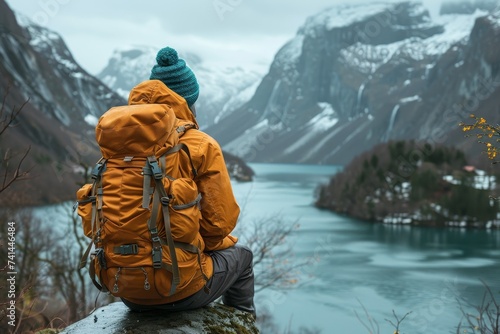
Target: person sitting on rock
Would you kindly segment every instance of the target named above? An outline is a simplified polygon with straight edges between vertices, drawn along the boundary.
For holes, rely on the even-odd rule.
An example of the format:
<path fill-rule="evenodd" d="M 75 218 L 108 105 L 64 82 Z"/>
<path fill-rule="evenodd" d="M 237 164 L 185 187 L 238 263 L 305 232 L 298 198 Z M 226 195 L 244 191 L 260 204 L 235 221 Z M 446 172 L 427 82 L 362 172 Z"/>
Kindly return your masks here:
<path fill-rule="evenodd" d="M 178 286 L 174 294 L 163 299 L 161 304 L 152 304 L 144 300 L 121 300 L 133 311 L 144 311 L 154 309 L 160 309 L 168 311 L 180 311 L 200 308 L 221 297 L 224 304 L 255 315 L 254 292 L 253 253 L 248 247 L 237 245 L 237 238 L 230 234 L 236 225 L 240 210 L 234 196 L 222 151 L 216 140 L 199 130 L 194 105 L 199 95 L 199 85 L 194 74 L 173 48 L 165 47 L 158 52 L 156 62 L 151 71 L 150 79 L 136 86 L 130 93 L 129 104 L 140 103 L 161 103 L 172 105 L 177 118 L 178 130 L 182 128 L 180 142 L 188 146 L 192 162 L 197 171 L 197 175 L 194 180 L 201 195 L 200 209 L 201 215 L 198 232 L 204 243 L 198 263 L 194 262 L 190 268 L 181 267 L 181 274 L 190 278 L 186 284 Z M 180 166 L 189 171 L 191 166 Z"/>

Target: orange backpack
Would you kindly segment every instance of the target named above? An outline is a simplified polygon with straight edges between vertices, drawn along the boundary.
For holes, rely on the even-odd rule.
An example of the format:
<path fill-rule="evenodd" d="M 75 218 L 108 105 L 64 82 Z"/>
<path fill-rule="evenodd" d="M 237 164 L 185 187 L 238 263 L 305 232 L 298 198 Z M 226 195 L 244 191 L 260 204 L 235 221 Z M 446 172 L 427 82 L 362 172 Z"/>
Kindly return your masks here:
<path fill-rule="evenodd" d="M 178 141 L 185 129 L 176 128 L 176 117 L 171 107 L 165 104 L 138 104 L 111 108 L 100 118 L 96 128 L 96 138 L 103 156 L 92 171 L 93 183 L 85 185 L 77 191 L 78 213 L 82 220 L 84 234 L 92 240 L 82 259 L 80 268 L 85 267 L 89 256 L 91 260 L 89 272 L 93 282 L 98 289 L 126 299 L 160 299 L 170 296 L 190 278 L 183 276 L 183 267 L 200 265 L 200 249 L 205 246 L 195 243 L 201 217 L 199 205 L 201 196 L 193 179 L 196 174 L 187 146 Z M 191 164 L 189 169 L 178 168 L 182 162 Z"/>

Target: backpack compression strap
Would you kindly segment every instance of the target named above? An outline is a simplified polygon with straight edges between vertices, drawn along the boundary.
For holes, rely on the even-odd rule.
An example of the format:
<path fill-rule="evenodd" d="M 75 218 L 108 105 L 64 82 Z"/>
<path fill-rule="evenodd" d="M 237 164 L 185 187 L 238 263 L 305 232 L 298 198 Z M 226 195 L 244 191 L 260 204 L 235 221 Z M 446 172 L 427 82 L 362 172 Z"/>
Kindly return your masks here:
<path fill-rule="evenodd" d="M 162 181 L 164 173 L 160 167 L 155 156 L 148 156 L 148 165 L 151 170 L 156 187 L 154 193 L 153 205 L 150 218 L 148 221 L 148 226 L 153 244 L 152 258 L 153 260 L 153 268 L 164 268 L 172 273 L 172 278 L 171 289 L 169 295 L 172 295 L 180 282 L 180 277 L 176 252 L 171 230 L 169 210 L 168 208 L 171 198 L 167 195 Z M 162 243 L 157 231 L 156 220 L 160 203 L 162 210 L 167 243 L 169 250 L 172 264 L 171 267 L 162 262 Z"/>
<path fill-rule="evenodd" d="M 102 182 L 101 176 L 106 166 L 106 160 L 102 157 L 97 163 L 93 169 L 91 173 L 92 179 L 94 180 L 92 186 L 92 191 L 91 195 L 85 202 L 92 202 L 91 221 L 91 233 L 92 235 L 91 240 L 81 259 L 80 264 L 78 269 L 82 269 L 86 266 L 87 260 L 90 253 L 91 247 L 95 240 L 96 233 L 95 232 L 96 219 L 98 215 L 102 215 Z M 74 210 L 77 209 L 75 205 Z"/>
<path fill-rule="evenodd" d="M 100 227 L 102 220 L 102 174 L 106 168 L 107 159 L 101 158 L 94 167 L 91 173 L 92 179 L 94 180 L 92 186 L 92 196 L 89 198 L 92 202 L 91 225 L 92 237 L 90 242 L 80 261 L 79 270 L 85 267 L 93 244 L 99 239 Z M 89 269 L 89 275 L 94 285 L 101 291 L 107 292 L 107 290 L 104 285 L 99 284 L 96 280 L 96 276 L 94 264 L 96 255 L 93 255 L 91 261 Z M 104 254 L 97 254 L 102 258 Z M 97 229 L 95 228 L 97 222 Z"/>
<path fill-rule="evenodd" d="M 187 155 L 189 159 L 193 176 L 193 180 L 198 174 L 197 170 L 193 163 L 189 149 L 187 145 L 183 143 L 179 143 L 166 152 L 166 154 L 161 157 L 162 165 L 162 169 L 165 165 L 165 156 L 183 150 Z M 178 242 L 174 242 L 176 247 L 184 250 L 198 255 L 198 261 L 202 275 L 206 283 L 208 282 L 208 278 L 203 271 L 201 260 L 201 249 L 191 244 Z M 198 205 L 202 198 L 201 194 L 198 194 L 197 198 L 193 201 L 189 203 L 181 205 L 173 206 L 174 209 L 179 210 L 188 208 L 193 206 Z M 177 129 L 178 133 L 187 131 L 195 126 L 192 123 L 190 127 L 180 127 Z M 209 289 L 205 283 L 205 290 L 209 292 Z M 171 179 L 171 178 L 167 175 Z"/>
<path fill-rule="evenodd" d="M 150 174 L 155 182 L 155 186 L 151 216 L 148 222 L 148 228 L 150 232 L 153 244 L 153 248 L 152 255 L 154 268 L 164 268 L 172 273 L 172 279 L 170 295 L 174 293 L 180 281 L 180 276 L 177 257 L 175 250 L 176 246 L 182 249 L 197 253 L 199 258 L 200 265 L 201 267 L 200 254 L 200 250 L 194 250 L 191 245 L 181 246 L 179 242 L 174 242 L 172 235 L 170 221 L 169 207 L 171 199 L 166 192 L 162 181 L 165 174 L 165 156 L 178 152 L 182 150 L 187 154 L 190 162 L 193 178 L 197 176 L 197 171 L 193 163 L 188 146 L 183 143 L 174 146 L 170 149 L 160 158 L 163 162 L 161 168 L 155 156 L 149 156 L 147 159 L 147 164 L 145 169 L 150 169 L 143 174 L 147 179 Z M 158 230 L 156 225 L 156 221 L 160 204 L 161 204 L 163 218 L 166 235 L 166 240 L 161 240 L 158 234 Z M 169 249 L 172 265 L 170 266 L 162 262 L 162 245 L 166 244 Z M 146 206 L 146 199 L 149 191 L 147 187 L 143 187 L 143 206 Z M 200 194 L 192 205 L 196 205 L 202 199 Z M 146 179 L 143 186 L 146 186 Z"/>

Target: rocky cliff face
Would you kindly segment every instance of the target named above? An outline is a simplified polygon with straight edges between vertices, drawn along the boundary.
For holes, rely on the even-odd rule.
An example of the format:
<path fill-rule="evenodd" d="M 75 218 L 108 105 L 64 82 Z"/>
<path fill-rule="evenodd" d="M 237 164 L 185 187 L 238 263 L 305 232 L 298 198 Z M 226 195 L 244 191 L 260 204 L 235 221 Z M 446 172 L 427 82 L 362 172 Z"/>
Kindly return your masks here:
<path fill-rule="evenodd" d="M 124 103 L 123 99 L 99 81 L 85 72 L 74 60 L 60 36 L 53 32 L 31 23 L 20 17 L 21 26 L 5 1 L 0 0 L 0 74 L 0 93 L 4 99 L 4 117 L 10 114 L 10 110 L 17 110 L 28 101 L 14 122 L 2 136 L 0 146 L 3 154 L 10 151 L 14 157 L 10 160 L 11 167 L 17 163 L 21 154 L 31 147 L 27 160 L 23 164 L 24 170 L 29 170 L 29 181 L 17 182 L 16 187 L 23 187 L 23 204 L 31 204 L 66 200 L 73 198 L 76 185 L 83 178 L 77 173 L 79 159 L 89 164 L 94 163 L 98 152 L 93 144 L 93 124 L 99 116 L 111 106 Z"/>
<path fill-rule="evenodd" d="M 295 38 L 282 47 L 276 56 L 268 74 L 263 79 L 251 100 L 207 131 L 220 141 L 225 149 L 250 161 L 346 164 L 355 156 L 379 143 L 395 139 L 422 139 L 437 143 L 460 145 L 471 157 L 477 157 L 473 141 L 464 138 L 458 126 L 459 122 L 467 119 L 470 113 L 481 114 L 493 123 L 499 122 L 500 82 L 499 69 L 500 47 L 490 41 L 500 41 L 500 11 L 476 11 L 472 14 L 455 14 L 443 15 L 433 21 L 421 3 L 405 2 L 398 4 L 378 3 L 336 6 L 308 19 Z"/>

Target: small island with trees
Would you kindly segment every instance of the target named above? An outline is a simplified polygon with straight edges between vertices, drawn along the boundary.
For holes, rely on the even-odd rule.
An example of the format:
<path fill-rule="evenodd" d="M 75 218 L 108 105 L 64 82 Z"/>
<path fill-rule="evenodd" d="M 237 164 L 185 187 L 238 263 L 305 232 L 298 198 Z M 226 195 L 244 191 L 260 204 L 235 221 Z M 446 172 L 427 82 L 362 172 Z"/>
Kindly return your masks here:
<path fill-rule="evenodd" d="M 327 185 L 319 186 L 315 206 L 362 220 L 392 224 L 401 224 L 444 227 L 467 227 L 500 229 L 500 205 L 498 199 L 500 188 L 497 182 L 500 176 L 500 171 L 491 164 L 489 170 L 485 171 L 468 164 L 465 154 L 458 149 L 430 143 L 410 141 L 392 141 L 378 145 L 357 157 L 340 172 L 332 177 Z M 463 127 L 464 131 L 473 130 Z"/>

